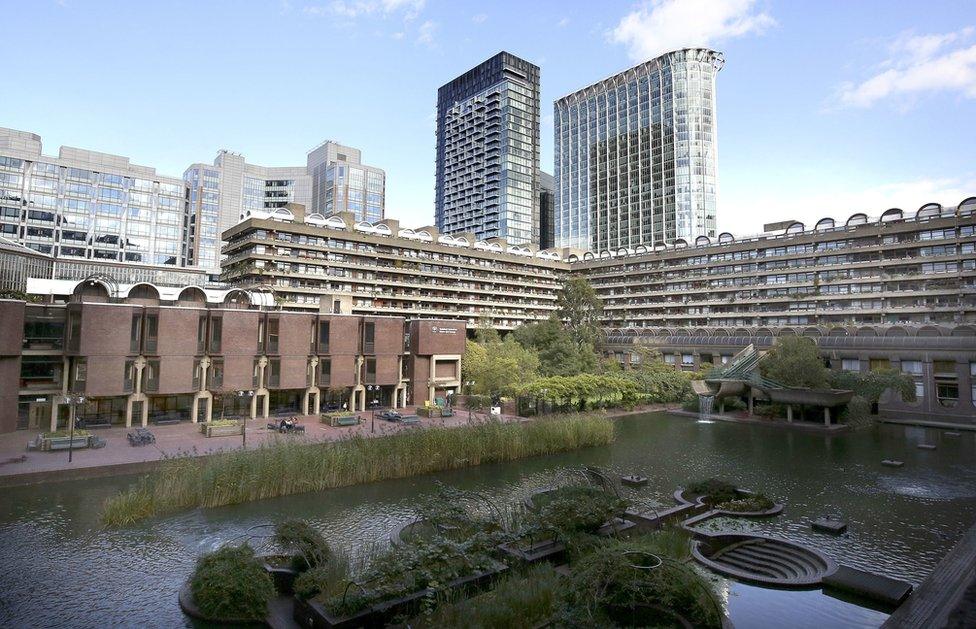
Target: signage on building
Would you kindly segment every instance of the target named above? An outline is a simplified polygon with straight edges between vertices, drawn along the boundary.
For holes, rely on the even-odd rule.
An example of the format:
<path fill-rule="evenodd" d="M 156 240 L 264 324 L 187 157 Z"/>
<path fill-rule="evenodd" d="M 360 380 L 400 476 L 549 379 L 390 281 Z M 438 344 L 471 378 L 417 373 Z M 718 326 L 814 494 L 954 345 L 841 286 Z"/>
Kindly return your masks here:
<path fill-rule="evenodd" d="M 432 326 L 431 331 L 436 334 L 454 334 L 458 332 L 458 328 L 454 327 L 448 327 Z"/>

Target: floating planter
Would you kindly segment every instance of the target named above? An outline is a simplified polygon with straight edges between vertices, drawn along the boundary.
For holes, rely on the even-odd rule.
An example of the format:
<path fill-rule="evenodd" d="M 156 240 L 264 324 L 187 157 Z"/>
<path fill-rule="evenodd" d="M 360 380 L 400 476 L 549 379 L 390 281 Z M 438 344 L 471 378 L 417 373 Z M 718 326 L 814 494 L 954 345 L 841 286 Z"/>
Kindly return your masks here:
<path fill-rule="evenodd" d="M 841 566 L 833 574 L 825 575 L 822 585 L 855 594 L 892 607 L 899 605 L 909 596 L 913 588 L 912 584 L 905 581 L 867 572 L 846 566 Z"/>
<path fill-rule="evenodd" d="M 899 460 L 895 460 L 885 459 L 881 463 L 886 466 L 899 468 L 904 466 L 904 462 Z"/>
<path fill-rule="evenodd" d="M 534 563 L 544 561 L 558 562 L 564 557 L 566 549 L 565 544 L 553 538 L 536 541 L 519 540 L 502 544 L 497 548 L 504 553 L 527 563 Z"/>
<path fill-rule="evenodd" d="M 627 475 L 620 478 L 622 484 L 633 487 L 637 487 L 646 486 L 648 483 L 648 478 L 643 476 L 633 475 Z"/>
<path fill-rule="evenodd" d="M 835 535 L 839 535 L 847 531 L 848 525 L 845 521 L 828 516 L 815 520 L 812 524 L 812 528 L 816 531 Z"/>

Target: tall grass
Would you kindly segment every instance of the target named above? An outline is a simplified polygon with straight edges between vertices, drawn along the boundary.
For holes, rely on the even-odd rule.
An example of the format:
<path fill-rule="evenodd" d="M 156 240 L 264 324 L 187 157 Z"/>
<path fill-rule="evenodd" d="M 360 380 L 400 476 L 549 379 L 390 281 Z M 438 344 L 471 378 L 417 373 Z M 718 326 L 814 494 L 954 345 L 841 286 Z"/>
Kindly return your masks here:
<path fill-rule="evenodd" d="M 102 519 L 107 526 L 125 526 L 149 517 L 195 507 L 214 507 L 357 484 L 512 460 L 610 443 L 613 439 L 613 422 L 602 415 L 583 414 L 544 418 L 526 423 L 505 423 L 494 421 L 452 428 L 435 427 L 399 432 L 376 438 L 358 436 L 334 442 L 316 443 L 276 440 L 256 449 L 219 453 L 205 457 L 180 457 L 164 461 L 158 470 L 146 475 L 132 487 L 108 499 L 103 506 Z"/>

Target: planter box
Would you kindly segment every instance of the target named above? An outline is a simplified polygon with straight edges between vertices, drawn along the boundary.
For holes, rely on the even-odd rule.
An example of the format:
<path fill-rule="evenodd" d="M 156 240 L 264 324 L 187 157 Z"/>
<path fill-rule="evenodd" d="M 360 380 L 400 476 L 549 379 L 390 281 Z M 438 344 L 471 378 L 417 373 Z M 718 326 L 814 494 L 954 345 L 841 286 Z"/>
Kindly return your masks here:
<path fill-rule="evenodd" d="M 41 438 L 40 443 L 40 450 L 45 451 L 66 450 L 70 448 L 75 449 L 87 448 L 89 445 L 89 435 L 82 436 L 76 435 L 73 440 L 69 437 L 63 437 Z"/>
<path fill-rule="evenodd" d="M 205 423 L 201 425 L 201 432 L 208 437 L 231 436 L 243 434 L 243 424 L 212 426 Z"/>
<path fill-rule="evenodd" d="M 527 563 L 533 563 L 544 561 L 558 562 L 564 557 L 566 549 L 565 544 L 551 538 L 528 544 L 521 544 L 517 542 L 509 542 L 498 546 L 499 550 L 504 553 Z"/>
<path fill-rule="evenodd" d="M 352 616 L 332 617 L 322 604 L 314 600 L 306 601 L 296 597 L 294 619 L 300 626 L 315 629 L 351 629 L 355 627 L 383 627 L 392 619 L 399 616 L 412 616 L 419 613 L 423 602 L 432 592 L 429 588 L 409 594 L 403 597 L 378 603 Z M 494 568 L 455 580 L 447 584 L 446 590 L 458 593 L 469 593 L 485 588 L 508 569 L 506 565 L 498 563 Z"/>
<path fill-rule="evenodd" d="M 438 418 L 442 416 L 442 412 L 440 408 L 436 407 L 427 408 L 425 407 L 420 407 L 416 409 L 417 413 L 420 417 L 434 418 Z"/>
<path fill-rule="evenodd" d="M 287 555 L 277 556 L 260 556 L 265 570 L 273 580 L 276 589 L 280 594 L 289 595 L 293 594 L 294 590 L 294 582 L 300 573 L 291 566 L 292 556 Z"/>
<path fill-rule="evenodd" d="M 353 414 L 345 414 L 341 415 L 321 415 L 321 421 L 328 424 L 333 427 L 350 426 L 358 425 L 360 423 L 358 415 Z"/>

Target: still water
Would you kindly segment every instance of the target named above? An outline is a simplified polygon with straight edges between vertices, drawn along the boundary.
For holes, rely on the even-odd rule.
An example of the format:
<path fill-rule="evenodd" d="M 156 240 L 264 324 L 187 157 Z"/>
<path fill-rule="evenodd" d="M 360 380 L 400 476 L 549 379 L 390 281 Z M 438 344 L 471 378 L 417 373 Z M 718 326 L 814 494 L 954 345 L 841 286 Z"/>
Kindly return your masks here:
<path fill-rule="evenodd" d="M 764 492 L 787 505 L 783 515 L 764 521 L 728 520 L 717 525 L 770 533 L 818 547 L 839 562 L 919 583 L 976 518 L 976 432 L 951 437 L 938 430 L 885 425 L 851 435 L 825 436 L 772 427 L 700 422 L 659 413 L 619 419 L 614 445 L 547 457 L 277 499 L 159 518 L 125 530 L 102 530 L 98 524 L 98 509 L 104 498 L 133 481 L 133 477 L 89 480 L 3 490 L 0 499 L 0 627 L 190 626 L 177 607 L 176 595 L 198 555 L 242 534 L 248 527 L 286 517 L 306 518 L 326 533 L 334 545 L 353 548 L 384 541 L 397 524 L 411 518 L 419 497 L 435 493 L 434 480 L 483 493 L 500 503 L 516 501 L 574 467 L 595 465 L 618 474 L 640 474 L 650 478 L 649 487 L 623 490 L 628 497 L 648 506 L 670 507 L 672 491 L 687 481 L 716 476 Z M 833 598 L 818 590 L 796 592 L 765 589 L 714 578 L 736 627 L 873 627 L 882 623 L 887 614 Z M 809 521 L 827 513 L 847 519 L 850 532 L 838 538 L 812 532 Z M 903 459 L 905 467 L 897 469 L 880 466 L 882 458 Z M 916 449 L 918 443 L 936 443 L 935 451 Z"/>

